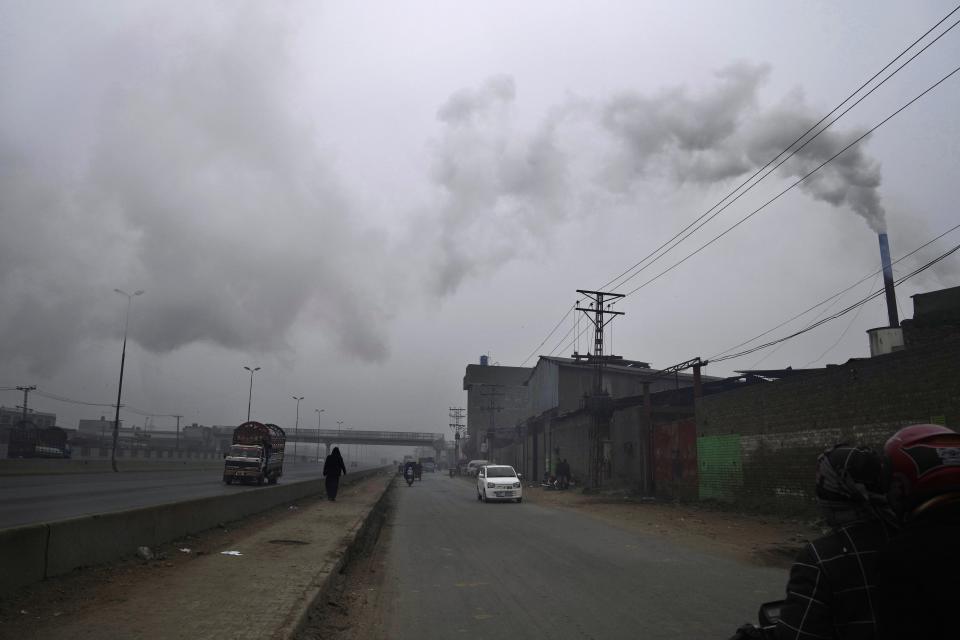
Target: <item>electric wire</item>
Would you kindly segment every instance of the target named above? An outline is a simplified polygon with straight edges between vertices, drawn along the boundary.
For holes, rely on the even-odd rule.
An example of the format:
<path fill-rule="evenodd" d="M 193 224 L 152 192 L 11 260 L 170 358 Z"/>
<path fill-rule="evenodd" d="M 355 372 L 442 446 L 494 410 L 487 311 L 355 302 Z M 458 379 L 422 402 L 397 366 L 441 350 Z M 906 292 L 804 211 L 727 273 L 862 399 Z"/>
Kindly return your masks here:
<path fill-rule="evenodd" d="M 51 400 L 64 403 L 105 408 L 117 408 L 116 403 L 100 403 L 78 400 L 42 390 L 38 389 L 33 392 L 39 396 Z M 120 404 L 120 408 L 125 411 L 146 417 L 176 417 L 172 414 L 164 414 L 145 411 L 129 405 Z"/>
<path fill-rule="evenodd" d="M 763 204 L 716 236 L 677 262 L 637 287 L 626 293 L 624 297 L 628 297 L 656 281 L 725 236 L 732 231 L 765 209 L 771 204 L 818 172 L 825 166 L 854 146 L 862 141 L 875 131 L 960 71 L 960 66 L 958 66 L 861 135 L 845 146 L 842 149 L 768 200 Z M 616 302 L 624 299 L 620 298 Z"/>
<path fill-rule="evenodd" d="M 885 289 L 881 288 L 862 299 L 835 313 L 791 334 L 751 348 L 746 350 L 712 359 L 710 363 L 716 363 L 740 357 L 791 339 L 808 332 L 826 323 L 842 316 L 869 302 L 885 293 Z M 895 281 L 895 285 L 899 285 L 916 275 L 930 268 L 960 249 L 960 243 L 951 249 L 899 279 Z"/>
<path fill-rule="evenodd" d="M 738 344 L 717 353 L 709 358 L 710 361 L 715 361 L 721 356 L 755 341 L 775 331 L 831 301 L 835 301 L 843 295 L 869 279 L 882 273 L 883 267 L 868 274 L 844 289 L 830 296 L 764 332 Z M 910 257 L 960 228 L 959 223 L 904 255 L 891 262 L 891 267 Z"/>
<path fill-rule="evenodd" d="M 960 9 L 958 5 L 904 49 L 817 122 L 764 165 L 742 182 L 726 196 L 679 232 L 641 260 L 599 288 L 601 290 L 618 281 L 648 260 L 695 225 L 739 191 L 807 136 L 860 92 Z M 857 101 L 801 146 L 794 150 L 781 162 L 737 196 L 735 200 L 728 203 L 721 211 L 738 199 L 794 155 L 851 109 L 855 106 L 957 25 L 959 20 L 929 43 Z M 645 269 L 703 226 L 700 225 L 648 264 L 625 280 L 616 285 L 615 290 L 635 277 Z M 547 342 L 571 311 L 568 310 L 553 329 L 523 362 L 522 367 Z M 584 331 L 578 329 L 574 341 L 578 341 Z M 715 215 L 704 223 L 714 219 Z"/>
<path fill-rule="evenodd" d="M 87 406 L 110 408 L 115 408 L 117 403 L 100 403 L 78 400 L 69 398 L 56 394 L 37 389 L 34 393 L 39 396 L 52 400 L 65 403 Z"/>
<path fill-rule="evenodd" d="M 722 205 L 721 209 L 702 224 L 668 248 L 649 263 L 616 285 L 614 289 L 621 287 L 709 222 L 720 213 L 753 188 L 822 133 L 864 99 L 870 95 L 902 69 L 956 26 L 960 21 L 955 22 L 932 41 L 928 43 L 919 51 L 824 127 L 801 146 L 794 150 L 774 167 L 725 205 L 722 204 L 743 188 L 774 163 L 821 124 L 840 109 L 855 96 L 944 22 L 960 9 L 960 4 L 902 51 L 811 127 L 719 201 L 676 234 L 638 262 L 600 287 L 601 290 L 610 285 L 617 282 L 669 245 L 716 209 Z"/>
<path fill-rule="evenodd" d="M 847 325 L 836 340 L 816 358 L 804 364 L 802 368 L 806 368 L 821 361 L 842 341 L 853 325 L 866 305 L 861 305 L 856 311 Z M 875 285 L 879 275 L 876 275 L 868 290 L 872 290 Z"/>
<path fill-rule="evenodd" d="M 568 310 L 536 348 L 523 361 L 520 366 L 524 366 L 550 338 L 557 330 L 574 309 L 575 305 L 568 309 Z"/>
<path fill-rule="evenodd" d="M 574 326 L 571 327 L 556 346 L 549 352 L 548 357 L 553 356 L 555 352 L 557 352 L 565 343 L 566 339 L 574 330 Z M 579 338 L 579 334 L 577 337 Z"/>

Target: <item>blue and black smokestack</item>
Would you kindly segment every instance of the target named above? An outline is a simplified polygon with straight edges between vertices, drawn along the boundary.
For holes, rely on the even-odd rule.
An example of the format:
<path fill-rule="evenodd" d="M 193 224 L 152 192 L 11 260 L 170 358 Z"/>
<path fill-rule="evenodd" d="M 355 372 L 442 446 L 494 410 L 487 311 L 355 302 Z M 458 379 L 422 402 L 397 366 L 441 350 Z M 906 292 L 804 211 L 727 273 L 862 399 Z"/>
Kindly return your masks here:
<path fill-rule="evenodd" d="M 889 249 L 888 237 L 886 233 L 879 233 L 879 240 L 883 277 L 885 290 L 889 324 L 891 328 L 899 327 L 899 323 L 897 307 L 894 286 L 894 282 Z"/>

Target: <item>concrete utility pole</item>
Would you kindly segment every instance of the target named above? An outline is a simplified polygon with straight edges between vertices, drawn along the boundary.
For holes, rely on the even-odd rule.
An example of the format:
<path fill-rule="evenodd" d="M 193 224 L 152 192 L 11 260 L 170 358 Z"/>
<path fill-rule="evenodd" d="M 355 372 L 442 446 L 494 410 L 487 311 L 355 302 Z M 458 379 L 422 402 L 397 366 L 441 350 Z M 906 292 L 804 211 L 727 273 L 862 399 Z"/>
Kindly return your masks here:
<path fill-rule="evenodd" d="M 37 389 L 36 385 L 32 385 L 30 386 L 17 386 L 16 389 L 24 392 L 24 398 L 22 407 L 22 422 L 27 423 L 29 393 Z"/>
<path fill-rule="evenodd" d="M 171 416 L 177 419 L 176 428 L 176 450 L 179 451 L 180 427 L 180 421 L 183 416 L 175 414 Z"/>
<path fill-rule="evenodd" d="M 454 459 L 454 467 L 457 468 L 460 458 L 460 444 L 461 434 L 464 427 L 461 423 L 461 421 L 464 417 L 464 409 L 461 407 L 450 407 L 448 416 L 455 421 L 448 426 L 454 431 L 455 446 L 454 449 L 455 454 Z"/>
<path fill-rule="evenodd" d="M 252 392 L 253 376 L 254 372 L 259 371 L 261 367 L 258 366 L 252 369 L 250 367 L 244 366 L 243 368 L 250 372 L 250 377 L 248 399 L 248 403 L 247 422 L 251 421 L 250 420 L 252 399 Z"/>
<path fill-rule="evenodd" d="M 290 397 L 296 401 L 296 413 L 295 426 L 294 449 L 294 463 L 296 463 L 297 449 L 298 432 L 299 412 L 299 402 L 305 398 L 302 396 L 299 397 L 294 395 Z"/>
<path fill-rule="evenodd" d="M 126 310 L 124 331 L 122 352 L 120 373 L 114 425 L 111 459 L 111 464 L 113 472 L 117 472 L 116 453 L 119 436 L 119 412 L 121 405 L 121 399 L 125 360 L 125 354 L 129 321 L 129 317 L 132 300 L 132 298 L 143 294 L 144 290 L 138 290 L 131 295 L 119 289 L 114 289 L 115 292 L 127 297 L 128 304 Z"/>
<path fill-rule="evenodd" d="M 612 357 L 604 355 L 604 329 L 615 317 L 625 313 L 610 310 L 613 301 L 626 295 L 607 292 L 584 290 L 576 290 L 592 301 L 587 308 L 576 305 L 576 310 L 583 312 L 594 326 L 594 352 L 591 359 L 594 363 L 594 383 L 593 394 L 587 397 L 587 404 L 593 419 L 591 431 L 591 454 L 589 458 L 589 475 L 592 488 L 599 488 L 602 480 L 603 454 L 603 443 L 609 436 L 610 423 L 613 413 L 612 397 L 603 389 L 603 372 L 606 360 Z"/>
<path fill-rule="evenodd" d="M 318 437 L 317 441 L 318 447 L 317 458 L 318 464 L 321 460 L 320 448 L 321 440 L 321 428 L 320 424 L 321 418 L 321 414 L 326 410 L 322 409 L 314 409 L 318 417 Z"/>

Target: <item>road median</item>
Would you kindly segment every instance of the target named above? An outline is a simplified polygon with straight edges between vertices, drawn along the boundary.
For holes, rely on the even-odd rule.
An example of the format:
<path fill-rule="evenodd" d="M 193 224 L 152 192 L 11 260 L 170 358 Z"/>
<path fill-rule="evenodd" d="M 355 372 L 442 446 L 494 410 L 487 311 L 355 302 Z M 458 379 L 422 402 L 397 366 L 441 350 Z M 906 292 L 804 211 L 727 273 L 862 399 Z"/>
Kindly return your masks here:
<path fill-rule="evenodd" d="M 187 535 L 199 532 L 323 492 L 323 479 L 315 479 L 299 482 L 284 483 L 254 491 L 245 491 L 231 495 L 211 497 L 13 528 L 0 531 L 0 581 L 0 596 L 10 594 L 28 584 L 67 573 L 77 568 L 112 562 L 135 554 L 140 546 L 154 547 Z M 356 477 L 363 479 L 376 470 L 360 472 Z"/>
<path fill-rule="evenodd" d="M 113 472 L 110 460 L 90 459 L 8 459 L 0 461 L 0 476 L 18 476 L 84 474 L 104 473 Z M 120 472 L 146 471 L 167 472 L 173 471 L 222 469 L 223 463 L 221 458 L 197 459 L 138 460 L 125 458 L 117 461 Z"/>
<path fill-rule="evenodd" d="M 0 637 L 81 639 L 140 638 L 147 640 L 165 638 L 293 638 L 313 606 L 327 594 L 328 585 L 356 550 L 362 546 L 383 507 L 385 496 L 394 478 L 393 474 L 375 471 L 348 476 L 336 503 L 313 497 L 257 517 L 158 549 L 164 554 L 149 562 L 129 562 L 83 580 L 79 572 L 34 587 L 30 598 L 9 602 L 0 622 Z M 11 618 L 11 608 L 28 612 Z"/>

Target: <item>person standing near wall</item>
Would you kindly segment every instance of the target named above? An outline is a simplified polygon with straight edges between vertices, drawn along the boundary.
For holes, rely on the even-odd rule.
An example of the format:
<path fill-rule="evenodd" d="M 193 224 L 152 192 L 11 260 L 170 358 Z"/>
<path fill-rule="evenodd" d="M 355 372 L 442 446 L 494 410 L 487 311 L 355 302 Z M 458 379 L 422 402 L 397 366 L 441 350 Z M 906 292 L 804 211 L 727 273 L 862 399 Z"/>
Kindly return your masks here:
<path fill-rule="evenodd" d="M 326 457 L 323 469 L 323 474 L 325 478 L 325 487 L 328 500 L 335 501 L 338 490 L 340 475 L 347 473 L 344 461 L 338 447 L 334 447 L 330 455 Z"/>

